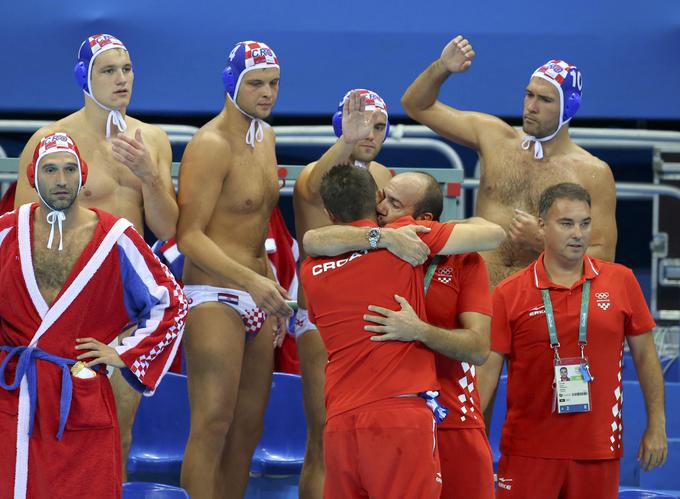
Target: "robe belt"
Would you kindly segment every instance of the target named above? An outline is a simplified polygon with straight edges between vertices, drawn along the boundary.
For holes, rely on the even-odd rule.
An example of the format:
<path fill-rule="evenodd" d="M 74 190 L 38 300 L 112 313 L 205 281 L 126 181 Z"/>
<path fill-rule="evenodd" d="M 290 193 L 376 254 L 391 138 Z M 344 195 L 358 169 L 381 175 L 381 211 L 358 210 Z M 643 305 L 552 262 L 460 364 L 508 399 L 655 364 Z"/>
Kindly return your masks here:
<path fill-rule="evenodd" d="M 0 366 L 0 387 L 6 390 L 14 390 L 19 387 L 22 379 L 26 375 L 30 403 L 29 438 L 33 430 L 37 397 L 37 377 L 36 360 L 42 360 L 47 361 L 61 367 L 62 373 L 59 419 L 59 428 L 56 436 L 59 441 L 62 437 L 71 406 L 72 394 L 72 382 L 70 366 L 76 363 L 76 360 L 65 358 L 50 354 L 36 347 L 22 346 L 0 346 L 0 351 L 9 352 Z M 5 371 L 10 360 L 17 355 L 19 356 L 13 382 L 5 383 Z"/>

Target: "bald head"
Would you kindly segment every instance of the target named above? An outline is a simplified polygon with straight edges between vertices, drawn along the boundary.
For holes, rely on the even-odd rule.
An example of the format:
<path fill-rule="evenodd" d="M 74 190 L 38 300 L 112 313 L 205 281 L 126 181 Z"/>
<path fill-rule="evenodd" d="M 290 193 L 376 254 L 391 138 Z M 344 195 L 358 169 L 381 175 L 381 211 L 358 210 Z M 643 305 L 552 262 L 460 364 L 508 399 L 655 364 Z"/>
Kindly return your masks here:
<path fill-rule="evenodd" d="M 407 172 L 394 176 L 384 188 L 384 198 L 378 206 L 379 221 L 383 224 L 391 222 L 403 216 L 411 216 L 416 219 L 420 218 L 424 219 L 439 220 L 443 209 L 443 197 L 437 181 L 429 174 L 422 172 Z"/>

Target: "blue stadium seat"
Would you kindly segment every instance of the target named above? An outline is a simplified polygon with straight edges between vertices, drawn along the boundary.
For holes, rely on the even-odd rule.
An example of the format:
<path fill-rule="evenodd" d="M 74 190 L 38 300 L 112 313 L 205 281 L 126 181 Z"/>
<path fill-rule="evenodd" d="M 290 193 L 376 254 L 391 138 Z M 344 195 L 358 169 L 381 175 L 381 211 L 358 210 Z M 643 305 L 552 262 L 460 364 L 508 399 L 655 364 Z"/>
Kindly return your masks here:
<path fill-rule="evenodd" d="M 667 426 L 667 434 L 669 438 L 680 438 L 680 382 L 665 382 L 665 389 L 666 410 Z"/>
<path fill-rule="evenodd" d="M 264 499 L 276 497 L 278 499 L 297 499 L 299 475 L 303 464 L 306 440 L 306 421 L 303 408 L 301 381 L 299 376 L 290 374 L 274 373 L 269 402 L 265 415 L 263 435 L 255 451 L 251 464 L 251 475 L 245 497 L 247 499 Z"/>
<path fill-rule="evenodd" d="M 144 481 L 178 485 L 183 456 L 189 433 L 190 416 L 187 389 L 186 376 L 167 373 L 153 397 L 144 397 L 139 407 L 133 428 L 133 439 L 128 461 L 128 480 Z"/>
<path fill-rule="evenodd" d="M 189 495 L 183 489 L 176 487 L 163 484 L 144 482 L 130 482 L 123 484 L 123 490 L 122 499 L 189 499 Z"/>
<path fill-rule="evenodd" d="M 620 490 L 618 497 L 620 499 L 677 499 L 677 495 L 669 495 L 665 493 L 650 490 L 634 489 L 629 489 L 625 490 Z"/>
<path fill-rule="evenodd" d="M 304 459 L 306 439 L 306 421 L 303 408 L 301 380 L 299 375 L 279 373 L 274 373 L 269 401 L 265 415 L 263 435 L 255 451 L 251 466 L 251 472 L 257 474 L 278 476 L 299 475 Z"/>
<path fill-rule="evenodd" d="M 500 449 L 499 449 L 501 434 L 506 415 L 507 403 L 507 375 L 502 375 L 499 380 L 490 427 L 489 436 L 489 440 L 493 455 L 494 470 L 496 471 L 500 457 Z"/>

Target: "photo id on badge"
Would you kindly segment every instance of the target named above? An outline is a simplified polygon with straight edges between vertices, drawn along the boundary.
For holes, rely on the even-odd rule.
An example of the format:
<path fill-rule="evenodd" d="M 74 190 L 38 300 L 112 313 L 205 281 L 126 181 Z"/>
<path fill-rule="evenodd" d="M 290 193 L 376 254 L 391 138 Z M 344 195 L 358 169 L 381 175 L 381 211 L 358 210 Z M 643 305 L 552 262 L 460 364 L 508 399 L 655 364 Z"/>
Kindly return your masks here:
<path fill-rule="evenodd" d="M 590 384 L 592 380 L 589 369 L 587 359 L 579 357 L 577 358 L 570 358 L 556 359 L 554 367 L 555 379 L 555 392 L 556 402 L 555 406 L 558 414 L 564 414 L 582 412 L 587 412 L 591 411 Z"/>

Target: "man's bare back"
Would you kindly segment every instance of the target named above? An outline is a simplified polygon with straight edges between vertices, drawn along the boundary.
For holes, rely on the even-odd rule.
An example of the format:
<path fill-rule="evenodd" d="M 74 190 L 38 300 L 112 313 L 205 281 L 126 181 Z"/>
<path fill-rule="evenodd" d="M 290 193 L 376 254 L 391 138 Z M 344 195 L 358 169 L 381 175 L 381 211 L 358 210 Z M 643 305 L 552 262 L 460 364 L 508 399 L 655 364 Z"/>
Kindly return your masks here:
<path fill-rule="evenodd" d="M 128 168 L 113 157 L 111 141 L 106 139 L 101 130 L 93 131 L 91 125 L 85 120 L 85 113 L 82 109 L 66 117 L 37 131 L 31 138 L 25 147 L 20 159 L 19 171 L 23 172 L 32 159 L 32 152 L 42 137 L 57 131 L 63 131 L 71 135 L 79 145 L 80 151 L 89 168 L 88 182 L 81 195 L 80 202 L 83 207 L 95 207 L 131 221 L 138 232 L 142 232 L 145 220 L 142 181 Z M 155 164 L 165 168 L 166 184 L 170 181 L 170 152 L 166 134 L 159 127 L 147 124 L 128 116 L 125 120 L 128 124 L 127 136 L 134 137 L 137 129 L 141 130 L 145 146 Z M 15 206 L 38 200 L 36 192 L 29 186 L 24 175 L 19 175 L 15 200 Z"/>

